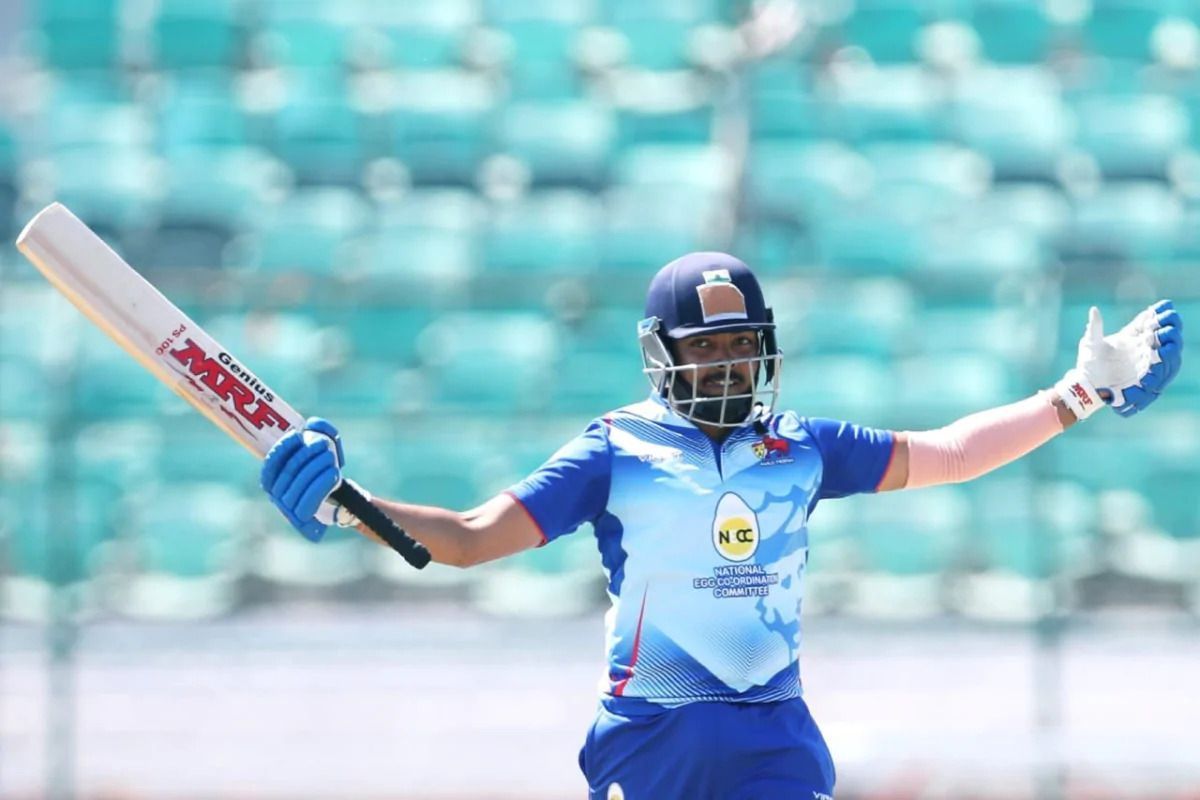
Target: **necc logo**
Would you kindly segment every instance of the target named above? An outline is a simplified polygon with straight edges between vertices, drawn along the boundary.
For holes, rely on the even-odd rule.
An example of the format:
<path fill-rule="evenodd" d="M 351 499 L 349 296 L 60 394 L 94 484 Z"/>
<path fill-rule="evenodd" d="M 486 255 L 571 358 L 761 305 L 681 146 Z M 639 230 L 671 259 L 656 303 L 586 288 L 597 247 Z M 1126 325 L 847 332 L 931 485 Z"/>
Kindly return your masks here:
<path fill-rule="evenodd" d="M 723 495 L 718 502 L 714 516 L 712 531 L 713 544 L 718 554 L 728 561 L 737 562 L 746 561 L 755 554 L 760 540 L 757 516 L 741 497 L 731 492 Z"/>

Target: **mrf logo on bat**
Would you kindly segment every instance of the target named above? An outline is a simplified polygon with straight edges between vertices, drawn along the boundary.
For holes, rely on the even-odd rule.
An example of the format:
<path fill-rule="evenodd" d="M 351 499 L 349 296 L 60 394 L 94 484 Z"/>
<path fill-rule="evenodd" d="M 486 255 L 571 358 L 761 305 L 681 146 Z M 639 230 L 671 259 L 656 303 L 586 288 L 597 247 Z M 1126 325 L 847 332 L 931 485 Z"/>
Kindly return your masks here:
<path fill-rule="evenodd" d="M 168 351 L 170 356 L 189 371 L 189 380 L 196 384 L 193 377 L 223 400 L 232 403 L 239 422 L 243 421 L 260 430 L 269 425 L 285 431 L 291 427 L 286 419 L 270 405 L 275 399 L 274 394 L 251 373 L 239 364 L 227 353 L 222 351 L 215 358 L 209 355 L 202 346 L 190 338 L 186 338 L 183 346 Z"/>

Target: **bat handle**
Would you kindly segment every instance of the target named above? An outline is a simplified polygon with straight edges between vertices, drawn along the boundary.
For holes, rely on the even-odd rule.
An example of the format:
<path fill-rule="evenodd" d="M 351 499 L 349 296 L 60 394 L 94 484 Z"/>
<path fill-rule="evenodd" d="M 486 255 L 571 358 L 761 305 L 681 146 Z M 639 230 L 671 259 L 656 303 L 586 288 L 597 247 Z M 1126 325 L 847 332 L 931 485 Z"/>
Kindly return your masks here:
<path fill-rule="evenodd" d="M 427 548 L 407 534 L 399 525 L 369 500 L 348 481 L 343 481 L 340 486 L 333 491 L 331 497 L 345 507 L 415 568 L 422 569 L 430 562 L 431 556 Z"/>

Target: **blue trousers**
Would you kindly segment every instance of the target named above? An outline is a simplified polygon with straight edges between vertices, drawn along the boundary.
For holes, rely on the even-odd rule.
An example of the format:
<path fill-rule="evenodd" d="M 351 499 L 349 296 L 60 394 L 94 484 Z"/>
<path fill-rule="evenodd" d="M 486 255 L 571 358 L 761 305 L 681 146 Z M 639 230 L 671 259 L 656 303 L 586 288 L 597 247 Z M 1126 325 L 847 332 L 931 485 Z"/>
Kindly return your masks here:
<path fill-rule="evenodd" d="M 770 703 L 695 703 L 638 715 L 619 715 L 602 707 L 588 734 L 578 760 L 589 785 L 589 800 L 831 800 L 836 776 L 829 750 L 803 699 Z"/>

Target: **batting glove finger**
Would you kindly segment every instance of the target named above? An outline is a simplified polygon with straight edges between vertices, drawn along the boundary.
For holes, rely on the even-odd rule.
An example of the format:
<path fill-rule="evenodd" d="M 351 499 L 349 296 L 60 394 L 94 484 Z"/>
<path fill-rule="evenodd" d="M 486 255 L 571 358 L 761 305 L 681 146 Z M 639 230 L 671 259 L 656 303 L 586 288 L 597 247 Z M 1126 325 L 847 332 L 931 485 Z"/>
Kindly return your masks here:
<path fill-rule="evenodd" d="M 1171 378 L 1170 367 L 1166 362 L 1161 361 L 1153 364 L 1139 382 L 1139 386 L 1146 390 L 1157 394 L 1161 392 L 1169 382 Z"/>
<path fill-rule="evenodd" d="M 333 451 L 326 449 L 307 461 L 280 498 L 285 505 L 292 509 L 298 518 L 305 519 L 313 517 L 320 503 L 336 486 L 340 478 Z M 316 501 L 311 500 L 316 493 Z"/>
<path fill-rule="evenodd" d="M 299 432 L 292 431 L 280 438 L 267 453 L 260 471 L 260 485 L 262 489 L 270 494 L 281 472 L 291 458 L 304 444 Z"/>
<path fill-rule="evenodd" d="M 321 439 L 302 444 L 283 466 L 269 491 L 274 496 L 282 498 L 295 483 L 297 475 L 313 460 L 324 454 L 328 454 L 329 460 L 333 461 L 334 455 L 328 444 L 327 440 Z"/>

